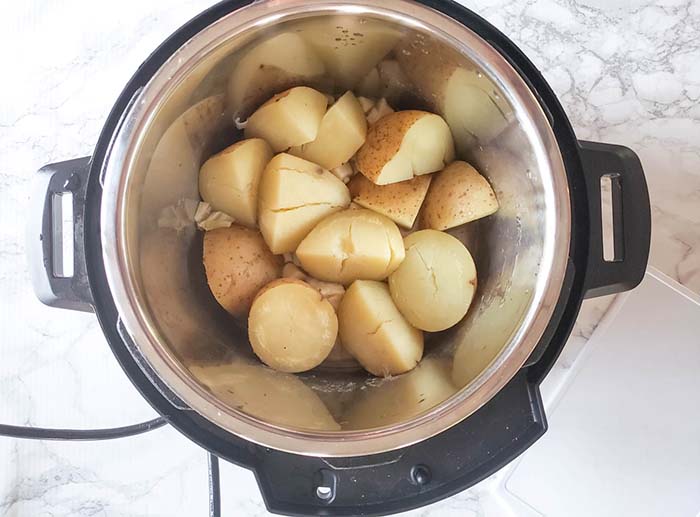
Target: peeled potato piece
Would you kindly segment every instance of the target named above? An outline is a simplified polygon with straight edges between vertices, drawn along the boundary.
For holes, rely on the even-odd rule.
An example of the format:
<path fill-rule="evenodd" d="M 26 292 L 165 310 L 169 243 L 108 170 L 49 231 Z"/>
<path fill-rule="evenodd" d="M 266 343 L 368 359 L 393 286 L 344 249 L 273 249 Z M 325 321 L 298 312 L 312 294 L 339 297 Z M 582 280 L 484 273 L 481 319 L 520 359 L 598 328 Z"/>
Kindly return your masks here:
<path fill-rule="evenodd" d="M 255 417 L 274 424 L 312 430 L 336 431 L 341 429 L 321 400 L 314 391 L 293 375 L 275 371 L 261 365 L 252 365 L 240 363 L 209 366 L 189 366 L 191 373 L 225 403 Z"/>
<path fill-rule="evenodd" d="M 342 415 L 343 428 L 349 430 L 369 429 L 406 421 L 415 416 L 445 401 L 457 391 L 450 381 L 449 361 L 442 359 L 429 357 L 422 360 L 415 369 L 394 379 L 388 379 L 378 386 L 367 389 Z"/>
<path fill-rule="evenodd" d="M 283 278 L 270 283 L 258 293 L 251 308 L 248 320 L 248 328 L 249 338 L 254 352 L 264 363 L 276 370 L 292 373 L 307 371 L 319 365 L 329 354 L 335 343 L 338 331 L 338 322 L 334 308 L 317 290 L 305 282 L 295 279 Z"/>
<path fill-rule="evenodd" d="M 426 331 L 438 331 L 446 329 L 454 325 L 464 317 L 472 301 L 476 288 L 476 268 L 470 253 L 464 245 L 454 237 L 446 233 L 433 230 L 423 230 L 411 234 L 404 239 L 406 258 L 399 267 L 388 279 L 392 298 L 403 315 L 413 326 Z"/>
<path fill-rule="evenodd" d="M 385 185 L 376 185 L 362 175 L 355 175 L 348 185 L 353 202 L 386 216 L 396 223 L 407 229 L 412 227 L 431 183 L 432 176 L 427 175 L 419 176 L 411 180 Z"/>
<path fill-rule="evenodd" d="M 406 110 L 385 115 L 370 127 L 365 143 L 356 154 L 356 165 L 359 171 L 375 184 L 382 185 L 408 180 L 416 176 L 441 170 L 448 163 L 454 159 L 454 146 L 449 127 L 440 116 L 427 112 L 415 110 Z"/>
<path fill-rule="evenodd" d="M 302 266 L 307 272 L 318 279 L 347 285 L 358 279 L 382 280 L 394 271 L 404 258 L 404 249 L 401 235 L 396 225 L 387 217 L 366 209 L 349 209 L 332 215 L 324 219 L 309 233 L 296 250 L 296 255 Z"/>
<path fill-rule="evenodd" d="M 411 326 L 400 313 L 393 301 L 386 283 L 368 280 L 357 280 L 349 288 L 341 301 L 338 312 L 339 333 L 344 347 L 370 373 L 379 376 L 397 375 L 413 369 L 420 360 L 423 353 L 423 335 L 421 331 Z"/>
<path fill-rule="evenodd" d="M 260 234 L 256 231 L 235 224 L 230 227 L 207 231 L 204 236 L 203 259 L 208 284 L 217 302 L 231 314 L 240 317 L 247 313 L 257 292 L 264 286 L 281 275 L 283 261 L 271 253 Z"/>
<path fill-rule="evenodd" d="M 207 160 L 201 168 L 199 176 L 199 190 L 203 201 L 209 203 L 214 211 L 220 211 L 231 216 L 236 221 L 246 226 L 252 227 L 256 225 L 257 219 L 257 201 L 259 181 L 263 170 L 273 156 L 271 148 L 264 140 L 257 138 L 252 138 L 235 143 Z"/>
<path fill-rule="evenodd" d="M 499 206 L 494 192 L 487 180 L 481 175 L 469 164 L 463 161 L 455 161 L 435 176 L 425 201 L 422 216 L 422 223 L 424 227 L 440 230 L 444 230 L 458 226 L 495 213 Z"/>
<path fill-rule="evenodd" d="M 269 162 L 262 175 L 259 191 L 259 225 L 266 242 L 273 253 L 278 254 L 293 252 L 299 244 L 320 220 L 329 215 L 348 206 L 350 202 L 349 192 L 345 184 L 331 173 L 318 165 L 288 154 L 283 153 L 276 156 Z"/>
<path fill-rule="evenodd" d="M 326 111 L 327 99 L 323 93 L 308 87 L 300 86 L 285 91 L 276 95 L 266 102 L 249 117 L 245 130 L 245 138 L 258 137 L 265 139 L 275 152 L 283 151 L 293 146 L 297 146 L 314 140 L 317 136 L 321 121 Z"/>
<path fill-rule="evenodd" d="M 367 123 L 362 106 L 352 92 L 348 91 L 342 96 L 328 109 L 321 122 L 316 139 L 311 142 L 290 149 L 290 153 L 318 164 L 327 169 L 333 169 L 347 162 L 364 143 L 367 131 Z"/>
<path fill-rule="evenodd" d="M 271 37 L 245 52 L 244 56 L 239 60 L 231 74 L 228 86 L 228 97 L 230 105 L 237 110 L 243 108 L 244 111 L 252 104 L 261 102 L 273 93 L 297 84 L 305 84 L 314 83 L 316 79 L 324 75 L 325 67 L 312 48 L 298 34 L 287 32 Z"/>

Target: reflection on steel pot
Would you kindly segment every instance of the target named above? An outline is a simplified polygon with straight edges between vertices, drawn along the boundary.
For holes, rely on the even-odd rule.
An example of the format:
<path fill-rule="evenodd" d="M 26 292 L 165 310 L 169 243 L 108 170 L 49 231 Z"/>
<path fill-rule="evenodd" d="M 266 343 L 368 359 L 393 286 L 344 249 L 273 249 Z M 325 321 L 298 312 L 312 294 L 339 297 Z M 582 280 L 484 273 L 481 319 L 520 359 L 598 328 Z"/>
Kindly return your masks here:
<path fill-rule="evenodd" d="M 292 0 L 284 1 L 223 1 L 185 25 L 152 54 L 128 84 L 107 121 L 92 158 L 45 166 L 37 192 L 38 205 L 29 229 L 36 292 L 42 301 L 55 306 L 96 312 L 115 355 L 145 398 L 181 432 L 221 457 L 255 470 L 269 510 L 282 513 L 377 514 L 408 509 L 443 498 L 475 483 L 528 448 L 547 428 L 537 388 L 564 344 L 583 298 L 631 289 L 642 279 L 648 255 L 650 232 L 649 202 L 640 162 L 630 150 L 618 146 L 577 141 L 558 102 L 536 69 L 507 38 L 473 13 L 453 2 L 393 0 Z M 260 102 L 290 86 L 306 85 L 339 95 L 348 89 L 388 99 L 393 107 L 426 109 L 443 115 L 454 137 L 458 157 L 474 165 L 492 184 L 501 208 L 493 216 L 448 230 L 471 249 L 478 272 L 478 287 L 470 313 L 455 327 L 428 337 L 425 358 L 415 371 L 395 379 L 379 380 L 352 368 L 319 368 L 298 376 L 273 374 L 254 357 L 245 333 L 214 300 L 207 287 L 201 260 L 202 239 L 191 222 L 198 197 L 198 171 L 204 160 L 240 136 L 240 124 Z M 62 235 L 54 234 L 55 197 L 67 189 L 73 191 L 75 273 L 62 278 L 55 252 Z M 610 172 L 614 175 L 615 262 L 603 261 L 599 179 Z"/>

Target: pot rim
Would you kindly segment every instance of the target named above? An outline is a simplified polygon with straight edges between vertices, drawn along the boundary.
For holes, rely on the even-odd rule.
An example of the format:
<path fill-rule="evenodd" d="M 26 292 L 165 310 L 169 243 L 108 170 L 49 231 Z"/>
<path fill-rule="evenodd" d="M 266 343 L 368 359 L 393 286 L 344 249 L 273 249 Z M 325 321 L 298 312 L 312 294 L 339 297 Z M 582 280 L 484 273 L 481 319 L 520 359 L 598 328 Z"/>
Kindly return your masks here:
<path fill-rule="evenodd" d="M 467 27 L 437 11 L 406 0 L 346 0 L 340 3 L 321 0 L 288 0 L 281 5 L 276 2 L 257 2 L 222 17 L 195 35 L 166 61 L 137 95 L 122 120 L 129 120 L 116 133 L 101 175 L 104 180 L 101 213 L 101 242 L 107 280 L 122 322 L 138 350 L 153 371 L 184 402 L 202 416 L 222 428 L 254 443 L 292 453 L 314 456 L 360 456 L 398 449 L 429 438 L 462 421 L 491 399 L 519 370 L 541 338 L 557 303 L 566 271 L 571 233 L 570 198 L 565 168 L 553 130 L 535 95 L 518 73 L 499 52 Z M 534 149 L 543 182 L 547 213 L 545 236 L 540 271 L 548 271 L 547 275 L 539 275 L 530 306 L 520 326 L 499 355 L 474 381 L 437 407 L 406 422 L 372 430 L 328 432 L 293 430 L 274 425 L 228 407 L 212 397 L 158 341 L 158 332 L 135 297 L 136 283 L 125 244 L 126 224 L 126 200 L 131 170 L 140 142 L 159 105 L 197 63 L 233 35 L 300 16 L 317 14 L 360 14 L 385 18 L 403 25 L 426 31 L 447 42 L 481 66 L 506 95 L 533 142 L 539 143 Z M 275 4 L 274 13 L 270 13 L 270 3 Z"/>

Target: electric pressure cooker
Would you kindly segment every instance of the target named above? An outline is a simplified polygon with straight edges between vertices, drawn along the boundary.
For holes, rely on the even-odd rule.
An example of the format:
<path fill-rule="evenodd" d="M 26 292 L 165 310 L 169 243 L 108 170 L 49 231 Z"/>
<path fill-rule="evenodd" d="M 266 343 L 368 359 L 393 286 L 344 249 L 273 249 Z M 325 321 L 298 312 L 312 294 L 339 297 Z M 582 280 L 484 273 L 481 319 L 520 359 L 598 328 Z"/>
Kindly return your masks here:
<path fill-rule="evenodd" d="M 120 96 L 106 122 L 92 156 L 49 165 L 42 169 L 29 231 L 34 284 L 39 299 L 51 306 L 94 312 L 119 363 L 146 400 L 180 432 L 223 459 L 253 470 L 269 511 L 286 514 L 375 515 L 411 509 L 450 496 L 484 479 L 527 449 L 547 430 L 539 386 L 565 344 L 583 299 L 631 289 L 641 281 L 647 263 L 650 240 L 650 205 L 643 172 L 637 156 L 624 146 L 578 141 L 562 108 L 540 73 L 512 42 L 483 19 L 453 1 L 442 0 L 227 0 L 208 9 L 176 31 L 141 65 Z M 235 326 L 209 294 L 201 262 L 201 237 L 189 217 L 198 199 L 197 174 L 203 159 L 234 141 L 252 105 L 289 86 L 309 82 L 333 94 L 354 86 L 381 58 L 399 71 L 390 93 L 396 108 L 424 108 L 441 114 L 450 125 L 460 157 L 473 163 L 491 182 L 502 206 L 495 215 L 450 231 L 472 250 L 479 275 L 479 287 L 469 314 L 456 328 L 429 336 L 424 361 L 434 361 L 448 388 L 426 394 L 410 373 L 384 382 L 352 369 L 318 369 L 298 376 L 287 400 L 296 409 L 294 422 L 279 419 L 280 404 L 241 404 L 234 390 L 217 390 L 201 376 L 207 365 L 245 364 L 245 384 L 261 391 L 278 389 L 265 367 L 251 357 L 245 331 Z M 289 62 L 244 72 L 236 66 L 255 49 L 283 34 L 292 36 L 279 52 L 289 54 Z M 322 57 L 325 72 L 313 78 L 304 76 L 304 45 L 293 42 L 337 32 Z M 342 426 L 343 411 L 360 402 L 371 417 L 374 406 L 396 405 L 392 420 Z M 313 428 L 307 396 L 321 402 L 341 423 L 340 431 Z M 603 213 L 612 217 L 611 252 L 603 257 Z M 601 204 L 601 182 L 609 183 L 610 206 Z M 61 251 L 66 239 L 72 240 L 72 261 Z M 374 41 L 393 41 L 378 55 Z M 239 81 L 238 94 L 231 96 L 231 81 Z M 66 215 L 73 235 L 64 235 Z"/>

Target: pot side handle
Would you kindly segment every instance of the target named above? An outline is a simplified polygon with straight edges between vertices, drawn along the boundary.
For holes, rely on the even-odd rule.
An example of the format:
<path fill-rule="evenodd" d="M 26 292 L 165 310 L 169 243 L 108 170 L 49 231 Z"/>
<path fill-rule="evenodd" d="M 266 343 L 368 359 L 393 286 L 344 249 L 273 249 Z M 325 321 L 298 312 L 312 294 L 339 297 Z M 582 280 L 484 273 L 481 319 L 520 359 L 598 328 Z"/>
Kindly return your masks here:
<path fill-rule="evenodd" d="M 30 273 L 35 293 L 39 300 L 49 306 L 93 313 L 93 299 L 88 280 L 85 261 L 83 224 L 86 186 L 90 167 L 90 156 L 47 165 L 40 169 L 31 195 L 26 230 L 26 242 Z"/>
<path fill-rule="evenodd" d="M 624 146 L 579 140 L 580 152 L 584 173 L 589 207 L 590 233 L 588 263 L 585 276 L 585 297 L 589 298 L 613 294 L 633 289 L 642 281 L 647 265 L 650 247 L 651 229 L 650 202 L 644 173 L 639 159 L 633 151 Z M 602 214 L 602 193 L 601 182 L 604 177 L 609 184 L 610 207 L 604 206 L 612 221 L 611 257 L 604 257 L 604 222 Z"/>

